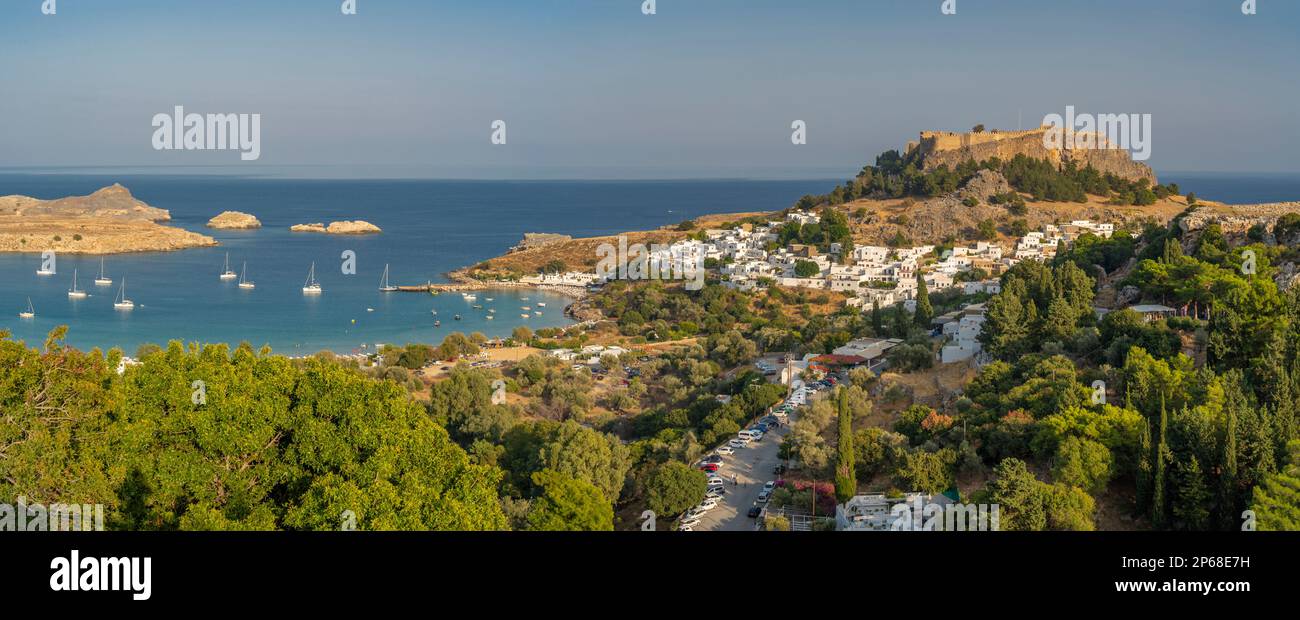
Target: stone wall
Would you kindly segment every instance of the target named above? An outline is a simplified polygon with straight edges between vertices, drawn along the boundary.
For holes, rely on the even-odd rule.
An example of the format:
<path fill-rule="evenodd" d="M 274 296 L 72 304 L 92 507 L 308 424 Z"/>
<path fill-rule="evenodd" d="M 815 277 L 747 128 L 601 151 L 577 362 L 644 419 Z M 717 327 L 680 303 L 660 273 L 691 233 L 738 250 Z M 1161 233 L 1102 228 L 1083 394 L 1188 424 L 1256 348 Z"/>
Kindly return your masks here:
<path fill-rule="evenodd" d="M 1081 168 L 1089 165 L 1103 173 L 1111 173 L 1129 180 L 1147 179 L 1154 185 L 1157 181 L 1154 171 L 1143 163 L 1133 161 L 1127 151 L 1116 149 L 1049 149 L 1044 144 L 1044 135 L 1048 130 L 1047 126 L 1036 129 L 1010 132 L 992 131 L 977 133 L 936 132 L 932 131 L 922 132 L 918 143 L 909 149 L 917 149 L 922 157 L 923 169 L 929 170 L 944 165 L 953 168 L 967 160 L 983 161 L 995 157 L 1006 161 L 1020 155 L 1049 161 L 1059 167 L 1071 160 Z"/>

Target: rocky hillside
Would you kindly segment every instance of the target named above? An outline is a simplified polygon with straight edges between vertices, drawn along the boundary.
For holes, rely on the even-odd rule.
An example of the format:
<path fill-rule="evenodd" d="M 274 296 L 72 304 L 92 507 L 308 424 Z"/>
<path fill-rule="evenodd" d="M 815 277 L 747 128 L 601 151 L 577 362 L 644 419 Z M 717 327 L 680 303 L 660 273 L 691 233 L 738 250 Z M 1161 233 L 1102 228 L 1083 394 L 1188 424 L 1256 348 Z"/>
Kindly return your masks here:
<path fill-rule="evenodd" d="M 152 207 L 133 197 L 127 189 L 118 183 L 98 190 L 87 196 L 78 196 L 49 200 L 42 200 L 24 196 L 14 195 L 0 197 L 0 215 L 18 215 L 30 217 L 85 218 L 148 221 L 155 222 L 171 220 L 168 210 Z"/>
<path fill-rule="evenodd" d="M 1014 240 L 1013 228 L 1016 220 L 1023 220 L 1030 230 L 1040 229 L 1043 225 L 1085 219 L 1123 224 L 1150 221 L 1165 223 L 1187 208 L 1183 197 L 1169 197 L 1145 207 L 1116 205 L 1092 195 L 1086 203 L 1026 201 L 1024 215 L 1016 215 L 1005 206 L 990 204 L 990 197 L 1012 191 L 1001 173 L 982 169 L 965 185 L 950 194 L 928 198 L 919 197 L 881 200 L 867 199 L 853 201 L 837 207 L 845 211 L 853 228 L 855 243 L 863 245 L 888 245 L 899 242 L 908 245 L 935 244 L 946 241 L 959 243 L 978 240 L 980 223 L 990 219 L 998 229 L 997 241 L 1008 247 Z"/>
<path fill-rule="evenodd" d="M 216 245 L 216 241 L 210 237 L 178 228 L 157 224 L 171 219 L 168 210 L 153 207 L 133 197 L 125 187 L 115 184 L 88 195 L 45 200 L 22 196 L 0 196 L 0 252 L 38 252 L 51 251 L 69 253 L 96 254 L 148 251 L 162 251 Z"/>
<path fill-rule="evenodd" d="M 1080 168 L 1091 166 L 1104 174 L 1108 172 L 1129 180 L 1147 179 L 1154 186 L 1157 180 L 1154 172 L 1148 165 L 1132 160 L 1126 150 L 1103 148 L 1081 149 L 1049 149 L 1045 144 L 1046 127 L 1026 131 L 1002 132 L 996 130 L 976 133 L 922 132 L 919 141 L 909 145 L 909 153 L 914 149 L 922 156 L 923 169 L 930 170 L 945 164 L 950 169 L 967 160 L 982 161 L 996 157 L 1006 162 L 1018 155 L 1050 161 L 1059 167 L 1072 161 Z"/>

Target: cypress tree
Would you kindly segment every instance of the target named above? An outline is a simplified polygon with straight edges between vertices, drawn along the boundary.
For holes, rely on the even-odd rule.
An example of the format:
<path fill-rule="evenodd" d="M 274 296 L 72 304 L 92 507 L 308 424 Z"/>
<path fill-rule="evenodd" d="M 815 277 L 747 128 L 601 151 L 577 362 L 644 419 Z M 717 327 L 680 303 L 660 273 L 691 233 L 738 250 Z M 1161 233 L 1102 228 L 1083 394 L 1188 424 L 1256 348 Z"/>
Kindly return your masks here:
<path fill-rule="evenodd" d="M 874 336 L 879 337 L 884 336 L 884 325 L 883 314 L 880 307 L 878 298 L 877 300 L 873 300 L 873 304 L 871 317 Z"/>
<path fill-rule="evenodd" d="M 1150 506 L 1152 471 L 1152 459 L 1153 451 L 1151 439 L 1150 422 L 1144 418 L 1140 440 L 1138 470 L 1136 476 L 1137 513 L 1141 514 L 1148 511 Z"/>
<path fill-rule="evenodd" d="M 1224 530 L 1231 530 L 1236 529 L 1238 516 L 1237 511 L 1237 481 L 1238 473 L 1236 436 L 1237 432 L 1237 417 L 1235 408 L 1230 405 L 1227 409 L 1227 417 L 1221 454 L 1219 497 L 1219 517 Z"/>
<path fill-rule="evenodd" d="M 919 326 L 928 330 L 933 316 L 933 308 L 930 301 L 926 284 L 922 273 L 918 270 L 916 274 L 917 284 L 917 288 L 916 311 L 914 315 L 914 323 Z"/>
<path fill-rule="evenodd" d="M 1152 488 L 1152 522 L 1158 529 L 1166 526 L 1166 467 L 1169 450 L 1166 443 L 1167 417 L 1164 396 L 1162 395 L 1159 432 L 1159 439 L 1156 451 L 1154 473 Z"/>
<path fill-rule="evenodd" d="M 848 388 L 840 387 L 838 397 L 838 460 L 835 479 L 835 485 L 837 498 L 841 503 L 846 502 L 855 495 L 857 487 L 852 425 L 852 413 L 848 403 Z"/>

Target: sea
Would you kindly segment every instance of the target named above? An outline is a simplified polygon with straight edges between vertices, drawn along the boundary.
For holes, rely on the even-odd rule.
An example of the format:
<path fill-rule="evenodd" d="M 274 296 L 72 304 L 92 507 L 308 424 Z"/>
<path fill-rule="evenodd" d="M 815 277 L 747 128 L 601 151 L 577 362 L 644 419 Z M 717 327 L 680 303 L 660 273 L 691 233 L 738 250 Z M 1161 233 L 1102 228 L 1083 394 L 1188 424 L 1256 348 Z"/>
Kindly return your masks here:
<path fill-rule="evenodd" d="M 0 195 L 20 194 L 45 199 L 87 194 L 116 182 L 126 186 L 137 199 L 171 212 L 170 224 L 217 238 L 219 247 L 104 256 L 104 268 L 113 285 L 101 287 L 92 283 L 100 270 L 100 256 L 58 254 L 56 275 L 39 276 L 40 254 L 0 254 L 0 327 L 31 346 L 39 346 L 54 327 L 68 325 L 66 343 L 79 348 L 119 348 L 131 356 L 144 344 L 166 345 L 170 341 L 263 345 L 292 357 L 327 350 L 343 354 L 370 352 L 379 344 L 437 343 L 454 331 L 504 338 L 521 324 L 533 329 L 571 324 L 562 312 L 571 299 L 554 293 L 522 289 L 480 290 L 473 302 L 459 294 L 383 293 L 378 290 L 385 265 L 395 286 L 447 281 L 446 272 L 503 254 L 527 232 L 561 233 L 581 237 L 650 229 L 703 215 L 784 209 L 805 194 L 827 192 L 835 180 L 547 181 L 336 180 L 201 175 L 0 171 Z M 384 229 L 380 235 L 341 236 L 288 232 L 293 224 L 363 219 Z M 254 214 L 263 224 L 261 229 L 243 231 L 207 229 L 206 221 L 226 209 Z M 244 270 L 256 288 L 240 289 L 234 280 L 219 280 L 228 253 L 232 271 Z M 324 292 L 316 297 L 301 293 L 311 264 Z M 112 304 L 125 277 L 125 296 L 136 303 L 133 311 L 116 310 Z M 74 269 L 87 298 L 69 299 Z M 345 251 L 355 256 L 355 274 L 344 273 Z M 32 319 L 18 318 L 30 298 L 37 315 Z"/>
<path fill-rule="evenodd" d="M 408 285 L 447 281 L 445 273 L 502 254 L 527 232 L 551 232 L 581 237 L 650 229 L 703 215 L 784 209 L 803 195 L 825 193 L 839 181 L 828 179 L 778 180 L 546 181 L 342 180 L 253 177 L 206 174 L 86 173 L 0 171 L 0 195 L 18 194 L 47 199 L 86 194 L 117 182 L 149 205 L 170 210 L 173 225 L 213 236 L 219 247 L 105 256 L 105 271 L 115 282 L 103 288 L 92 283 L 100 269 L 100 256 L 58 255 L 56 276 L 38 276 L 39 254 L 0 254 L 0 328 L 36 347 L 55 326 L 68 325 L 67 343 L 82 349 L 118 347 L 131 356 L 145 343 L 164 345 L 169 341 L 265 345 L 284 355 L 304 355 L 326 350 L 346 354 L 373 351 L 378 344 L 437 343 L 453 331 L 504 338 L 521 324 L 534 329 L 571 324 L 562 311 L 571 298 L 539 290 L 507 289 L 480 291 L 473 302 L 459 294 L 383 293 L 377 289 L 386 264 L 393 284 Z M 1202 198 L 1237 204 L 1300 200 L 1300 174 L 1188 173 L 1160 174 L 1161 183 L 1175 182 Z M 344 236 L 288 232 L 292 224 L 363 219 L 384 229 L 378 235 Z M 242 231 L 208 229 L 205 221 L 226 209 L 251 213 L 264 223 L 261 229 Z M 218 280 L 228 254 L 232 271 L 245 270 L 255 289 L 240 289 L 234 280 Z M 323 294 L 309 297 L 300 291 L 313 263 Z M 135 310 L 115 310 L 112 303 L 123 280 Z M 74 268 L 86 299 L 69 299 Z M 355 255 L 355 274 L 344 273 L 344 252 Z M 37 313 L 34 319 L 19 319 L 29 297 Z"/>

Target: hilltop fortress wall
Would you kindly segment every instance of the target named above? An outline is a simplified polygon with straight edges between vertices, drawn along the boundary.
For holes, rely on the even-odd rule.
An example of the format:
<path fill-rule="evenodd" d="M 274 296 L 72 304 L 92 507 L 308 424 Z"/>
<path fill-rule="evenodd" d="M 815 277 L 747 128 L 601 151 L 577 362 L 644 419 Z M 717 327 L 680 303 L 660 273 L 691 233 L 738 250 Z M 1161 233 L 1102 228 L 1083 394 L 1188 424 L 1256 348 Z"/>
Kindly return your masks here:
<path fill-rule="evenodd" d="M 1044 145 L 1044 135 L 1050 128 L 1045 126 L 1034 129 L 1021 131 L 950 132 L 938 131 L 921 131 L 919 142 L 910 142 L 908 152 L 919 149 L 924 169 L 928 170 L 944 165 L 952 168 L 967 160 L 981 161 L 996 157 L 1006 161 L 1018 155 L 1047 160 L 1059 167 L 1072 160 L 1081 168 L 1089 165 L 1103 173 L 1111 173 L 1130 180 L 1146 179 L 1154 185 L 1157 181 L 1154 171 L 1143 163 L 1133 161 L 1128 152 L 1120 149 L 1100 148 L 1050 149 Z M 1099 138 L 1099 144 L 1104 144 L 1104 138 Z"/>

